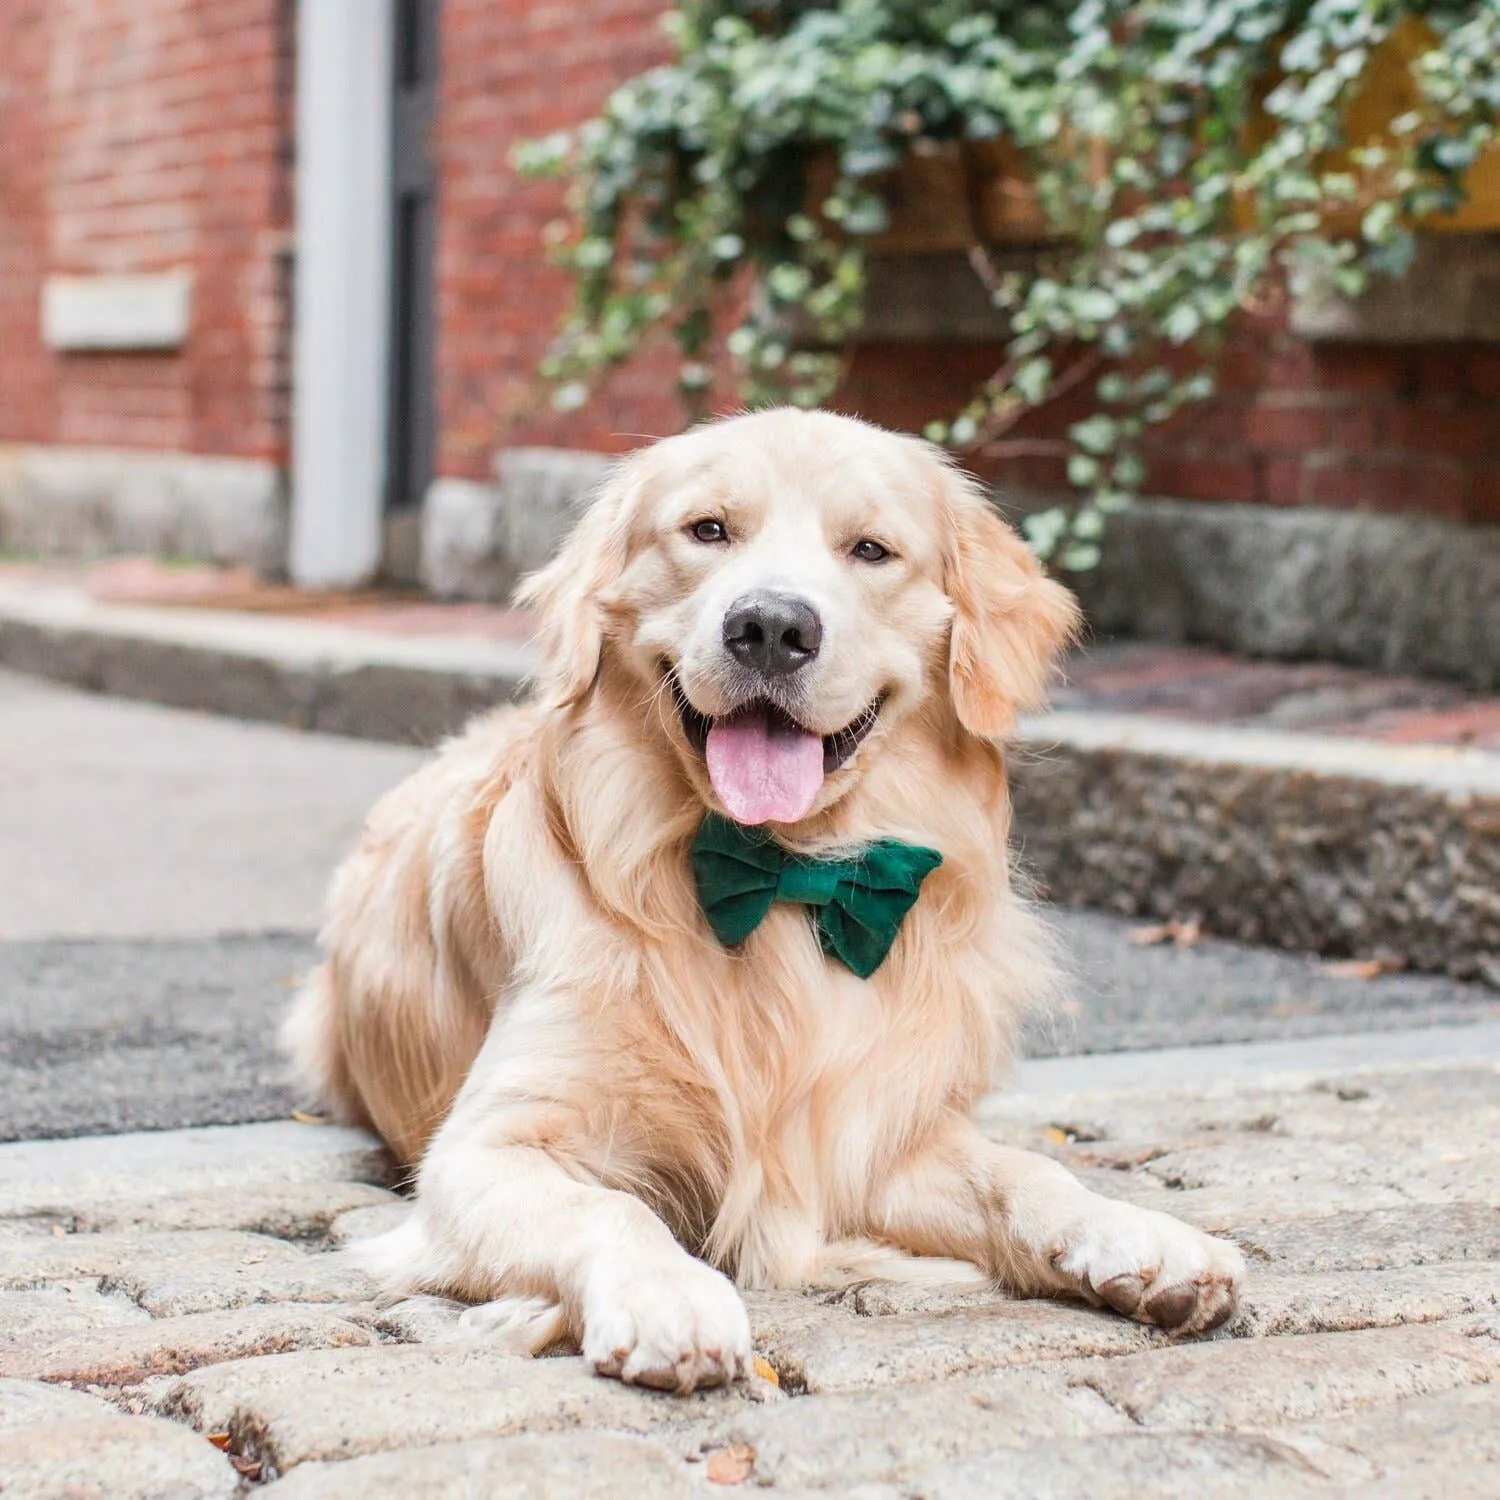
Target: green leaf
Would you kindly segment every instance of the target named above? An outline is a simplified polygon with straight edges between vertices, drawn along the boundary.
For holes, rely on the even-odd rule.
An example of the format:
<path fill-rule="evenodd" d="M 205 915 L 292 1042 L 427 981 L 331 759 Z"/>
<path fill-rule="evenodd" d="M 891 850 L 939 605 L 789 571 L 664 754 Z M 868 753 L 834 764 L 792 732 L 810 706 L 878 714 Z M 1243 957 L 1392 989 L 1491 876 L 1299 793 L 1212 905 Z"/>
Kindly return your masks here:
<path fill-rule="evenodd" d="M 1102 559 L 1102 549 L 1094 542 L 1077 542 L 1064 547 L 1059 557 L 1059 566 L 1068 572 L 1085 572 L 1096 568 Z"/>
<path fill-rule="evenodd" d="M 1101 455 L 1109 452 L 1117 440 L 1119 432 L 1118 422 L 1101 412 L 1069 427 L 1069 435 L 1075 443 L 1087 453 Z"/>

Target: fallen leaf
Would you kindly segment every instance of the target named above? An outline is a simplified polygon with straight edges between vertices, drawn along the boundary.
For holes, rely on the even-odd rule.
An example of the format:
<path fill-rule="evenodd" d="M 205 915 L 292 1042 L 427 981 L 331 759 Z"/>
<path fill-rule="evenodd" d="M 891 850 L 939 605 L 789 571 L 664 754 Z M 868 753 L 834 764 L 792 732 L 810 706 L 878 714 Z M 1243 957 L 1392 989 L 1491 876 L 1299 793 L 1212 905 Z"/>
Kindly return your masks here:
<path fill-rule="evenodd" d="M 780 1383 L 778 1374 L 775 1369 L 767 1359 L 757 1353 L 753 1358 L 753 1373 L 759 1378 L 779 1387 Z"/>
<path fill-rule="evenodd" d="M 324 1125 L 330 1123 L 330 1117 L 300 1110 L 292 1110 L 291 1119 L 298 1123 L 309 1125 Z"/>
<path fill-rule="evenodd" d="M 755 1449 L 747 1444 L 739 1443 L 714 1452 L 708 1457 L 705 1472 L 709 1482 L 724 1485 L 736 1485 L 744 1482 L 753 1471 L 756 1455 Z"/>
<path fill-rule="evenodd" d="M 221 1451 L 227 1451 L 231 1441 L 231 1435 L 227 1432 L 213 1432 L 206 1435 L 206 1439 L 214 1446 Z"/>
<path fill-rule="evenodd" d="M 228 1458 L 231 1465 L 241 1477 L 254 1481 L 260 1478 L 263 1466 L 260 1460 L 251 1460 L 236 1454 L 229 1454 Z"/>
<path fill-rule="evenodd" d="M 266 1258 L 266 1251 L 258 1251 L 244 1256 L 241 1263 L 244 1265 L 253 1265 L 262 1263 Z"/>
<path fill-rule="evenodd" d="M 1170 942 L 1181 948 L 1194 946 L 1201 937 L 1201 924 L 1196 920 L 1174 921 L 1135 928 L 1127 935 L 1127 941 L 1136 946 L 1156 946 Z"/>
<path fill-rule="evenodd" d="M 1385 973 L 1398 971 L 1404 968 L 1404 960 L 1389 956 L 1383 956 L 1375 958 L 1343 960 L 1325 964 L 1322 971 L 1331 977 L 1365 980 L 1373 979 Z"/>
<path fill-rule="evenodd" d="M 53 1237 L 63 1238 L 67 1236 L 67 1230 L 61 1224 L 53 1224 L 51 1231 Z"/>

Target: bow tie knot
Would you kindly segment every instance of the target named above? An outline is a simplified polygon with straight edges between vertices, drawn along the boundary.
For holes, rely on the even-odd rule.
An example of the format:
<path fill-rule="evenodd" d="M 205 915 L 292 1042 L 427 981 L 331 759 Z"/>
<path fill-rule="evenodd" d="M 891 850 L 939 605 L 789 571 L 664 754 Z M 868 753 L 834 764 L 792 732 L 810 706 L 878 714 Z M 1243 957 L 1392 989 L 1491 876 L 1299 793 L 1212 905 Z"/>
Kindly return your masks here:
<path fill-rule="evenodd" d="M 875 841 L 844 856 L 822 857 L 794 853 L 779 845 L 765 829 L 737 824 L 716 814 L 707 815 L 692 845 L 692 864 L 701 907 L 716 937 L 728 947 L 743 941 L 760 924 L 776 900 L 808 906 L 822 948 L 862 978 L 868 978 L 884 960 L 927 875 L 943 861 L 939 851 L 893 839 Z"/>

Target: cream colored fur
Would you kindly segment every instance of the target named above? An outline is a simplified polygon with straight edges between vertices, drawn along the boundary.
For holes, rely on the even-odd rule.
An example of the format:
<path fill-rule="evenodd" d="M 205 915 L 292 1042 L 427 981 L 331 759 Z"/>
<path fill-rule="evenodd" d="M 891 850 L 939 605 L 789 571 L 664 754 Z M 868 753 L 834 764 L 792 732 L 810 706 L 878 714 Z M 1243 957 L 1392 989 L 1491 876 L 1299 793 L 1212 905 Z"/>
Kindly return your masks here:
<path fill-rule="evenodd" d="M 1017 712 L 1036 703 L 1077 618 L 1074 604 L 968 482 L 928 445 L 832 415 L 777 411 L 728 420 L 658 444 L 623 462 L 554 564 L 530 584 L 543 659 L 535 705 L 487 715 L 378 805 L 332 889 L 324 962 L 301 993 L 285 1034 L 305 1078 L 343 1118 L 372 1126 L 418 1174 L 414 1222 L 367 1253 L 388 1287 L 500 1304 L 482 1316 L 529 1348 L 569 1332 L 601 1373 L 684 1390 L 740 1376 L 750 1360 L 748 1324 L 736 1289 L 919 1270 L 908 1256 L 952 1257 L 1022 1293 L 1063 1292 L 1189 1331 L 1226 1317 L 1242 1268 L 1238 1252 L 1171 1219 L 1093 1196 L 1053 1162 L 989 1143 L 968 1118 L 1007 1060 L 1021 1018 L 1052 996 L 1055 971 L 1045 930 L 1012 888 L 1003 739 Z M 819 607 L 826 635 L 797 714 L 810 729 L 832 734 L 884 695 L 876 728 L 799 824 L 775 830 L 789 847 L 816 851 L 901 836 L 943 852 L 884 965 L 866 982 L 823 956 L 803 909 L 780 904 L 737 951 L 719 946 L 696 906 L 687 848 L 714 794 L 662 677 L 670 666 L 696 709 L 713 717 L 735 707 L 720 622 L 735 594 L 768 583 L 796 590 Z M 690 530 L 703 517 L 724 521 L 730 540 L 706 546 Z M 893 554 L 873 565 L 850 552 L 866 536 Z"/>

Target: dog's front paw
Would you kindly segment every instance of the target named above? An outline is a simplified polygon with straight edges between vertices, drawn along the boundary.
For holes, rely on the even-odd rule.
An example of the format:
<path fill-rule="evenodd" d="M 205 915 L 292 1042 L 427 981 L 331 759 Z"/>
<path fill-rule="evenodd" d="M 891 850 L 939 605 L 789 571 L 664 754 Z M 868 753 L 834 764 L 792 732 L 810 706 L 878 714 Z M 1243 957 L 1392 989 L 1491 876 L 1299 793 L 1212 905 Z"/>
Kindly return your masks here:
<path fill-rule="evenodd" d="M 599 1374 L 685 1395 L 697 1388 L 724 1385 L 749 1374 L 752 1356 L 748 1316 L 740 1296 L 727 1277 L 681 1251 L 659 1265 L 625 1259 L 593 1273 L 586 1290 L 583 1312 L 583 1354 Z"/>
<path fill-rule="evenodd" d="M 1211 1236 L 1171 1216 L 1090 1195 L 1084 1210 L 1049 1245 L 1050 1264 L 1069 1289 L 1127 1316 L 1174 1332 L 1203 1333 L 1221 1326 L 1233 1312 L 1245 1270 L 1242 1252 L 1232 1243 Z"/>

